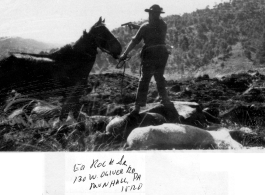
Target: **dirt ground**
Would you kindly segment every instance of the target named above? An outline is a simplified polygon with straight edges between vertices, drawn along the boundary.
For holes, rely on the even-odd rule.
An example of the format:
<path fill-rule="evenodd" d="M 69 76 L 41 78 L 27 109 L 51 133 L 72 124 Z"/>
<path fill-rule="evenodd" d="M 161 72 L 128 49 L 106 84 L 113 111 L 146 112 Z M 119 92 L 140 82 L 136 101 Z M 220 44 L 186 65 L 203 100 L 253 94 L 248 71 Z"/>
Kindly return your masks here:
<path fill-rule="evenodd" d="M 200 76 L 196 78 L 182 81 L 172 80 L 167 80 L 167 88 L 170 99 L 174 101 L 196 102 L 205 110 L 213 116 L 219 118 L 226 127 L 236 130 L 247 128 L 257 135 L 261 136 L 265 135 L 263 129 L 265 118 L 264 111 L 265 90 L 264 86 L 265 76 L 256 71 L 248 71 L 248 72 L 236 74 L 220 78 L 211 78 L 207 75 Z M 3 121 L 22 106 L 24 110 L 19 114 L 25 118 L 25 105 L 18 104 L 10 110 L 8 114 L 3 112 L 1 113 L 0 138 L 1 142 L 0 146 L 0 150 L 6 151 L 72 151 L 95 150 L 94 146 L 90 144 L 96 136 L 87 134 L 85 127 L 80 131 L 79 126 L 68 126 L 60 129 L 49 126 L 41 126 L 33 128 L 20 124 L 10 124 Z M 89 94 L 81 98 L 80 102 L 83 104 L 82 112 L 89 116 L 101 116 L 100 120 L 107 122 L 114 116 L 119 115 L 121 116 L 129 112 L 134 102 L 138 84 L 138 78 L 128 75 L 124 75 L 120 73 L 106 73 L 102 74 L 93 74 L 89 76 L 88 81 L 90 90 Z M 147 103 L 160 102 L 155 83 L 150 83 Z M 45 100 L 55 106 L 55 108 L 60 106 L 59 97 L 51 97 Z M 118 149 L 113 146 L 111 149 L 106 146 L 99 150 L 113 150 Z M 52 112 L 54 121 L 59 112 Z M 92 124 L 90 128 L 95 128 Z M 91 129 L 88 131 L 93 132 Z"/>

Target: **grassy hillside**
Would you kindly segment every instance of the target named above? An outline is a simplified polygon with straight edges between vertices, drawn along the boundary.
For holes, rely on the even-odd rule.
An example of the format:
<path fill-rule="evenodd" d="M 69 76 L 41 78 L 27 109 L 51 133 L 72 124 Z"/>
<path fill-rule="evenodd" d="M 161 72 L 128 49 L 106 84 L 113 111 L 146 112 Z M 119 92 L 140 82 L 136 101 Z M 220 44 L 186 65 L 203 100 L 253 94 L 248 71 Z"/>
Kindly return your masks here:
<path fill-rule="evenodd" d="M 259 68 L 265 66 L 265 26 L 264 28 L 265 19 L 264 15 L 265 11 L 265 0 L 232 0 L 228 3 L 223 3 L 215 5 L 213 9 L 207 8 L 190 13 L 186 13 L 181 16 L 177 15 L 168 16 L 164 18 L 168 26 L 168 31 L 166 41 L 168 45 L 172 47 L 166 71 L 166 74 L 179 76 L 196 75 L 206 73 L 213 75 L 218 75 L 227 74 L 250 68 Z M 124 49 L 129 42 L 136 31 L 128 28 L 121 27 L 113 30 L 113 32 L 119 39 Z M 140 60 L 139 55 L 142 42 L 131 53 L 132 58 L 129 62 L 130 72 L 135 73 L 139 71 Z M 139 22 L 134 22 L 139 24 Z"/>

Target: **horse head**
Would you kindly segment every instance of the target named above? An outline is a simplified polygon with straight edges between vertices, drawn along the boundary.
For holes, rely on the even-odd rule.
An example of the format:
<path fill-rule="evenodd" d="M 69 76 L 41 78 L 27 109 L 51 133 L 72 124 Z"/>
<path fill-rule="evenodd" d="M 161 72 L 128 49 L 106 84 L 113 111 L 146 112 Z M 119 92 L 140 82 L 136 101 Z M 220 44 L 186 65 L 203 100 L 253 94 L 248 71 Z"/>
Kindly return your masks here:
<path fill-rule="evenodd" d="M 92 27 L 89 33 L 87 34 L 91 34 L 94 37 L 96 45 L 104 52 L 108 53 L 109 54 L 116 59 L 118 58 L 118 57 L 121 53 L 122 49 L 121 45 L 118 40 L 108 29 L 105 25 L 105 18 L 103 21 L 101 17 L 100 17 L 98 21 Z"/>

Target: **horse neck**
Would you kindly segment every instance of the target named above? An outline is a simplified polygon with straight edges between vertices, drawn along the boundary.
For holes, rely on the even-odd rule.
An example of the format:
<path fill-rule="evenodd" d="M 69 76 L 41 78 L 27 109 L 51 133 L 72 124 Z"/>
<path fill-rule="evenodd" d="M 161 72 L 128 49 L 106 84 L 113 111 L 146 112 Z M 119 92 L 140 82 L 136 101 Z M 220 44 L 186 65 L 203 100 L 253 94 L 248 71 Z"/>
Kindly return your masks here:
<path fill-rule="evenodd" d="M 86 42 L 83 41 L 81 37 L 79 40 L 73 45 L 73 48 L 72 46 L 74 52 L 87 54 L 91 56 L 95 57 L 97 53 L 97 47 L 94 36 L 93 37 L 91 33 L 88 33 L 86 40 Z"/>
<path fill-rule="evenodd" d="M 78 60 L 95 60 L 95 59 L 97 52 L 97 46 L 95 42 L 94 37 L 90 34 L 88 34 L 86 40 L 85 44 L 81 37 L 78 41 L 76 41 L 74 45 L 67 45 L 63 47 L 57 51 L 51 54 L 50 57 L 55 60 L 62 61 L 68 60 L 67 61 L 71 60 L 71 59 L 75 61 L 76 59 L 76 57 L 81 59 Z"/>

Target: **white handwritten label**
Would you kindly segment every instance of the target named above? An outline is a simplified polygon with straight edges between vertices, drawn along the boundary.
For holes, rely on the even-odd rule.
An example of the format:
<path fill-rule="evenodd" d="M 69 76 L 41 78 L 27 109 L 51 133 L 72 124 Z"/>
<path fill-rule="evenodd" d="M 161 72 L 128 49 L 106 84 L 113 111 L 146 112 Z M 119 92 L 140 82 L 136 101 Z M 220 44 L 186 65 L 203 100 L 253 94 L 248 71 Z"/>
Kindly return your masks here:
<path fill-rule="evenodd" d="M 128 193 L 126 194 L 135 193 L 143 193 L 145 188 L 145 154 L 129 153 L 122 154 L 122 153 L 81 153 L 77 154 L 66 154 L 66 161 L 65 165 L 66 175 L 66 193 L 69 194 L 86 193 L 90 194 L 102 192 L 107 193 Z"/>

